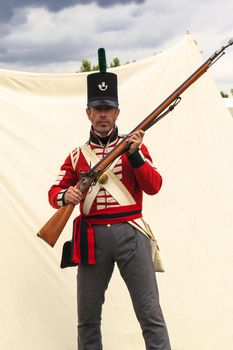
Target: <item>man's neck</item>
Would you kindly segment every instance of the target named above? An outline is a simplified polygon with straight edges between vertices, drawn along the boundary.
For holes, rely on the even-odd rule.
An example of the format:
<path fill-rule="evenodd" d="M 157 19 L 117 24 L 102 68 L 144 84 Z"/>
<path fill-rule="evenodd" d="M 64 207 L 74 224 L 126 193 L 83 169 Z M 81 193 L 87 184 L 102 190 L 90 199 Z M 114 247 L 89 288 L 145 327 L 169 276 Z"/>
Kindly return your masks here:
<path fill-rule="evenodd" d="M 113 128 L 107 132 L 103 132 L 101 133 L 97 131 L 93 128 L 92 129 L 95 135 L 99 138 L 107 138 L 111 135 L 113 130 L 115 129 Z"/>
<path fill-rule="evenodd" d="M 108 132 L 106 133 L 100 133 L 97 131 L 92 127 L 91 132 L 91 134 L 90 139 L 95 142 L 97 142 L 101 144 L 105 145 L 110 141 L 116 138 L 118 134 L 118 131 L 116 126 Z"/>

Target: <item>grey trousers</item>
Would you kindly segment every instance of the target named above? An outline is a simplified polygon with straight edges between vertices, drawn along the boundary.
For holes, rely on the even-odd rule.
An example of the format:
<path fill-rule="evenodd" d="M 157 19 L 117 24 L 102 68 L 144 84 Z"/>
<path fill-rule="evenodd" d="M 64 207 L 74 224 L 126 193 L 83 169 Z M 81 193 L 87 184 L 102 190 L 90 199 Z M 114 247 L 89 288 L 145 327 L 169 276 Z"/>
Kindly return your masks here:
<path fill-rule="evenodd" d="M 89 266 L 81 265 L 78 268 L 77 282 L 78 292 L 78 350 L 102 350 L 101 321 L 102 306 L 105 299 L 105 292 L 107 288 L 116 262 L 129 291 L 135 312 L 141 327 L 146 346 L 146 350 L 171 350 L 167 329 L 159 302 L 159 294 L 151 257 L 151 253 L 149 241 L 143 234 L 138 231 L 128 223 L 122 223 L 111 225 L 95 225 L 95 239 L 96 265 Z"/>

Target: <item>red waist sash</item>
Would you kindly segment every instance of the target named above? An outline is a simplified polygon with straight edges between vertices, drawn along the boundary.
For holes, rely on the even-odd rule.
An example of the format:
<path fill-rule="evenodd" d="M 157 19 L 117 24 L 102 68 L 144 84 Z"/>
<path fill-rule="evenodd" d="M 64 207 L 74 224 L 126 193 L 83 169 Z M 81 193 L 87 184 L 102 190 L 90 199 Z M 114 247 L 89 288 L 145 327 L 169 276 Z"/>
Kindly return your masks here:
<path fill-rule="evenodd" d="M 120 207 L 121 212 L 96 214 L 86 216 L 83 214 L 81 214 L 74 220 L 73 225 L 72 251 L 72 260 L 74 264 L 85 264 L 92 265 L 96 263 L 95 254 L 95 244 L 94 231 L 93 224 L 98 225 L 110 224 L 114 224 L 134 220 L 142 216 L 141 211 L 137 206 L 133 205 L 131 206 L 127 206 L 127 212 L 122 211 L 123 207 Z"/>

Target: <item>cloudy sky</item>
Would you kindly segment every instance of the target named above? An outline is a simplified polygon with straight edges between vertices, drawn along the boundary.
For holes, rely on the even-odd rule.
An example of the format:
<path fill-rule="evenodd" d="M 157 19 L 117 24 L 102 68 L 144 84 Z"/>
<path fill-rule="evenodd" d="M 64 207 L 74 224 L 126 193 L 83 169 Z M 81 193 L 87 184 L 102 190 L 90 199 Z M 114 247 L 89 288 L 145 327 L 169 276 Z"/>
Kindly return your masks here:
<path fill-rule="evenodd" d="M 82 59 L 87 59 L 96 65 L 98 47 L 105 47 L 107 51 L 108 63 L 115 57 L 119 57 L 122 64 L 130 61 L 142 59 L 169 48 L 183 37 L 187 30 L 194 36 L 205 59 L 233 37 L 233 0 L 227 0 L 133 0 L 129 1 L 119 0 L 25 0 L 0 0 L 0 69 L 9 69 L 33 72 L 58 73 L 68 73 L 80 70 Z M 227 50 L 227 54 L 212 68 L 212 73 L 220 90 L 228 92 L 233 86 L 233 46 Z"/>

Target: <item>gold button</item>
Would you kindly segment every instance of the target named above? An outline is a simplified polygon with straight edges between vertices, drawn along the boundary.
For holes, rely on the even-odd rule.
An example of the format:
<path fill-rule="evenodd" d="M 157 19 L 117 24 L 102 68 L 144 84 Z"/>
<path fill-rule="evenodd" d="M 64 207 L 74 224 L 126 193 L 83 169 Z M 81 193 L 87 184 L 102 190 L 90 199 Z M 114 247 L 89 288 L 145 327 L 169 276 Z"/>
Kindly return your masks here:
<path fill-rule="evenodd" d="M 98 182 L 101 184 L 106 184 L 108 180 L 108 176 L 107 173 L 102 173 L 104 174 L 100 175 L 99 179 L 98 177 Z"/>

